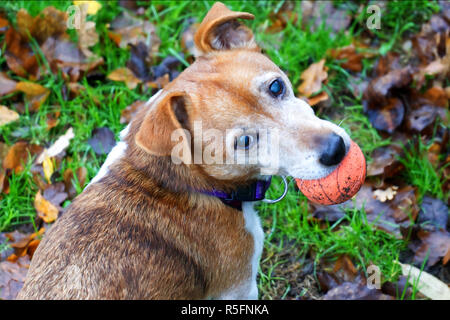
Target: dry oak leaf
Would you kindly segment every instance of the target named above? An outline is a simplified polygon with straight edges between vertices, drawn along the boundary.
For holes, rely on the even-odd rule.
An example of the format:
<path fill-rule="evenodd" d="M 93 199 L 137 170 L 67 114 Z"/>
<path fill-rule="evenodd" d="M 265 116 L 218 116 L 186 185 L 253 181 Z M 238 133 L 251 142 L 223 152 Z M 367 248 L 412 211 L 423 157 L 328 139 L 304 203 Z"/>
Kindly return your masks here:
<path fill-rule="evenodd" d="M 340 64 L 343 68 L 354 72 L 358 72 L 362 71 L 362 59 L 367 58 L 373 57 L 375 54 L 368 52 L 357 52 L 357 48 L 353 43 L 351 45 L 344 47 L 336 49 L 332 49 L 329 53 L 332 58 L 338 60 L 344 60 Z"/>
<path fill-rule="evenodd" d="M 311 64 L 301 75 L 300 77 L 303 81 L 301 85 L 298 87 L 298 91 L 301 96 L 308 97 L 312 96 L 315 93 L 321 90 L 323 82 L 327 79 L 328 75 L 327 70 L 329 69 L 325 65 L 325 59 L 321 59 L 319 62 Z"/>
<path fill-rule="evenodd" d="M 37 40 L 40 45 L 49 37 L 58 37 L 65 34 L 67 27 L 67 20 L 68 16 L 66 12 L 58 10 L 51 6 L 42 10 L 42 12 L 35 17 L 33 17 L 24 9 L 20 9 L 17 14 L 17 28 L 22 37 L 28 39 L 28 34 Z"/>
<path fill-rule="evenodd" d="M 450 36 L 446 36 L 445 43 L 445 55 L 436 59 L 424 67 L 420 68 L 419 72 L 415 73 L 414 77 L 417 83 L 417 87 L 420 88 L 425 81 L 425 78 L 427 75 L 437 77 L 443 79 L 447 79 L 450 72 Z M 434 43 L 431 47 L 437 47 Z"/>
<path fill-rule="evenodd" d="M 2 126 L 11 122 L 15 121 L 19 119 L 19 114 L 16 112 L 6 107 L 7 106 L 0 105 L 0 126 Z"/>
<path fill-rule="evenodd" d="M 23 37 L 13 28 L 9 28 L 5 36 L 5 41 L 6 45 L 4 55 L 8 66 L 11 71 L 18 75 L 22 77 L 26 77 L 29 76 L 31 80 L 38 78 L 39 72 L 39 67 L 36 56 L 30 46 L 28 38 Z"/>
<path fill-rule="evenodd" d="M 88 57 L 74 43 L 64 39 L 57 39 L 50 37 L 42 44 L 41 49 L 47 60 L 53 73 L 57 74 L 58 72 L 62 72 L 63 77 L 71 82 L 76 82 L 81 77 L 82 73 L 86 73 L 96 68 L 104 62 L 103 58 L 95 55 Z"/>
<path fill-rule="evenodd" d="M 22 82 L 17 83 L 16 89 L 25 93 L 25 98 L 30 102 L 31 106 L 30 111 L 37 111 L 41 105 L 46 100 L 50 93 L 50 89 L 46 88 L 39 84 L 30 82 L 24 82 L 20 81 Z"/>
<path fill-rule="evenodd" d="M 16 143 L 9 149 L 7 154 L 3 161 L 3 169 L 8 170 L 14 170 L 15 173 L 19 173 L 24 169 L 23 165 L 27 163 L 29 157 L 37 154 L 41 152 L 43 148 L 37 145 L 30 145 L 24 141 L 20 141 Z"/>
<path fill-rule="evenodd" d="M 59 210 L 49 201 L 44 198 L 41 194 L 40 190 L 39 190 L 35 197 L 34 204 L 34 206 L 37 211 L 38 215 L 44 222 L 49 223 L 50 223 L 56 220 L 58 215 Z"/>
<path fill-rule="evenodd" d="M 39 231 L 31 234 L 23 234 L 17 231 L 5 234 L 6 238 L 8 238 L 11 247 L 15 251 L 6 259 L 11 262 L 16 262 L 20 258 L 26 255 L 31 259 L 40 241 L 41 236 L 45 233 L 45 228 L 41 228 Z"/>
<path fill-rule="evenodd" d="M 136 45 L 141 41 L 151 49 L 149 53 L 152 57 L 158 50 L 161 42 L 157 35 L 155 26 L 148 21 L 137 18 L 124 11 L 111 22 L 111 30 L 108 34 L 111 39 L 121 48 L 127 48 L 129 44 Z"/>
<path fill-rule="evenodd" d="M 114 81 L 118 81 L 125 82 L 125 83 L 129 89 L 135 89 L 138 84 L 142 82 L 140 79 L 136 78 L 131 70 L 125 67 L 123 67 L 115 70 L 110 73 L 107 77 L 109 79 Z"/>

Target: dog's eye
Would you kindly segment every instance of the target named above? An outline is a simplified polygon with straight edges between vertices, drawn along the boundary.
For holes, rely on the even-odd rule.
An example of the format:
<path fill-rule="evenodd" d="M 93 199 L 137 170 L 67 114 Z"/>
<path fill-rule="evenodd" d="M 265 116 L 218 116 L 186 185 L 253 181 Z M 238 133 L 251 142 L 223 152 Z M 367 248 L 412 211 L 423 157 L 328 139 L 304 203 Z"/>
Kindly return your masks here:
<path fill-rule="evenodd" d="M 248 150 L 251 146 L 253 143 L 255 139 L 253 136 L 249 135 L 243 135 L 239 137 L 238 137 L 236 141 L 235 142 L 235 149 L 239 148 L 240 149 Z"/>
<path fill-rule="evenodd" d="M 277 97 L 281 95 L 284 91 L 284 84 L 282 80 L 280 79 L 276 79 L 270 84 L 269 89 L 270 92 L 272 96 Z"/>

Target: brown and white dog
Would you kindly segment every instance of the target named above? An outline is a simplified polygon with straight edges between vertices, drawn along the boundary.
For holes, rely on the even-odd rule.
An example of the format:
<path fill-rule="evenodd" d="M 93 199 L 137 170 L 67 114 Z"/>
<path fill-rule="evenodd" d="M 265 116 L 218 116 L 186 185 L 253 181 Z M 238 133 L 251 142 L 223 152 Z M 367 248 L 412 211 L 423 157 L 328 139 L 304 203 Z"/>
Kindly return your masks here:
<path fill-rule="evenodd" d="M 271 159 L 254 159 L 243 164 L 231 163 L 210 163 L 190 161 L 194 155 L 194 143 L 188 139 L 188 135 L 204 143 L 203 152 L 208 146 L 208 137 L 196 137 L 193 129 L 196 122 L 201 122 L 203 130 L 214 129 L 227 138 L 223 150 L 215 149 L 213 157 L 223 158 L 229 150 L 244 155 L 255 148 L 270 147 L 273 141 L 258 138 L 258 131 L 264 128 L 279 131 L 278 154 L 267 157 L 278 156 L 277 174 L 304 179 L 314 179 L 324 177 L 334 170 L 349 148 L 350 138 L 340 127 L 316 117 L 308 104 L 294 96 L 291 84 L 285 74 L 262 53 L 254 41 L 252 32 L 238 22 L 237 18 L 252 19 L 253 14 L 229 11 L 222 3 L 216 3 L 204 18 L 194 38 L 198 54 L 195 62 L 142 107 L 130 124 L 121 134 L 121 140 L 111 152 L 98 174 L 50 229 L 35 252 L 25 283 L 17 299 L 258 299 L 256 276 L 264 238 L 259 217 L 253 209 L 253 202 L 242 202 L 242 211 L 214 196 L 214 190 L 229 192 L 263 178 L 260 173 L 274 165 Z M 174 163 L 173 148 L 180 143 L 172 140 L 172 132 L 183 128 L 182 147 L 189 152 L 181 156 L 184 162 Z"/>

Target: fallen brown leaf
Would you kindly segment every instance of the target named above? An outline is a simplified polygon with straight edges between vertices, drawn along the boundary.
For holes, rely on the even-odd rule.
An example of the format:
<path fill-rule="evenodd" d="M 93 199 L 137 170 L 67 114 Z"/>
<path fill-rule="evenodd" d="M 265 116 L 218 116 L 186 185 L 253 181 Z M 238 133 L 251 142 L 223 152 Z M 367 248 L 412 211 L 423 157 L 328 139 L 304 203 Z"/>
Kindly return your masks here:
<path fill-rule="evenodd" d="M 356 50 L 360 48 L 357 48 L 354 44 L 344 47 L 336 49 L 332 49 L 329 53 L 332 58 L 338 60 L 344 60 L 340 64 L 343 68 L 354 72 L 358 72 L 362 71 L 362 60 L 365 58 L 369 58 L 374 56 L 374 54 L 369 52 L 361 52 L 361 50 Z"/>
<path fill-rule="evenodd" d="M 429 267 L 434 265 L 441 259 L 443 259 L 443 264 L 446 265 L 450 258 L 450 233 L 444 230 L 437 230 L 431 231 L 419 230 L 417 233 L 418 238 L 421 240 L 421 244 L 410 243 L 409 248 L 415 252 L 414 261 L 418 263 L 422 263 L 428 255 L 427 266 Z"/>
<path fill-rule="evenodd" d="M 23 37 L 13 28 L 9 28 L 5 36 L 5 41 L 6 45 L 4 55 L 9 69 L 19 76 L 24 77 L 29 77 L 33 80 L 37 79 L 39 75 L 39 67 L 36 56 L 30 46 L 27 38 Z"/>
<path fill-rule="evenodd" d="M 8 77 L 4 72 L 0 72 L 0 96 L 2 96 L 10 93 L 15 91 L 17 82 L 8 78 Z"/>
<path fill-rule="evenodd" d="M 8 170 L 14 170 L 15 173 L 20 173 L 24 169 L 23 165 L 27 163 L 29 156 L 34 156 L 42 151 L 42 147 L 35 145 L 30 145 L 24 141 L 19 141 L 9 148 L 8 152 L 3 162 L 3 169 Z"/>
<path fill-rule="evenodd" d="M 40 45 L 49 37 L 58 37 L 64 34 L 67 28 L 67 13 L 63 11 L 60 11 L 51 6 L 50 6 L 43 9 L 36 17 L 32 17 L 25 9 L 20 9 L 17 14 L 16 18 L 18 31 L 22 37 L 27 38 L 29 35 L 37 40 Z"/>
<path fill-rule="evenodd" d="M 41 194 L 40 190 L 39 190 L 35 197 L 34 204 L 35 208 L 37 211 L 38 215 L 44 222 L 49 223 L 53 222 L 57 219 L 59 210 L 50 202 L 44 198 Z"/>
<path fill-rule="evenodd" d="M 110 73 L 107 77 L 109 79 L 114 81 L 118 81 L 125 82 L 125 83 L 129 89 L 135 89 L 138 84 L 142 82 L 140 79 L 136 78 L 131 70 L 125 67 L 123 67 L 115 70 Z"/>
<path fill-rule="evenodd" d="M 11 262 L 16 262 L 20 258 L 26 255 L 31 259 L 35 250 L 39 243 L 41 236 L 45 233 L 45 228 L 41 228 L 39 231 L 31 234 L 24 234 L 17 231 L 4 234 L 9 241 L 9 245 L 14 249 L 14 253 L 13 253 L 6 259 Z"/>
<path fill-rule="evenodd" d="M 0 105 L 0 126 L 10 123 L 19 119 L 19 114 L 16 112 L 10 109 L 5 106 Z"/>
<path fill-rule="evenodd" d="M 54 74 L 61 72 L 65 79 L 71 82 L 77 82 L 81 76 L 93 70 L 104 63 L 103 58 L 95 55 L 88 57 L 73 43 L 65 39 L 57 39 L 50 37 L 42 44 L 41 49 L 45 56 L 50 66 L 51 70 Z"/>
<path fill-rule="evenodd" d="M 395 145 L 388 145 L 390 146 L 381 147 L 374 150 L 371 155 L 372 160 L 367 166 L 367 176 L 376 176 L 381 175 L 386 178 L 394 176 L 397 173 L 403 168 L 398 158 L 402 152 L 402 148 Z"/>
<path fill-rule="evenodd" d="M 366 112 L 370 121 L 374 128 L 391 134 L 400 126 L 403 121 L 405 113 L 405 108 L 402 101 L 398 98 L 388 98 L 384 103 L 380 102 L 376 107 L 366 109 Z"/>
<path fill-rule="evenodd" d="M 0 262 L 0 300 L 11 300 L 15 299 L 23 285 L 28 269 L 24 264 L 13 263 L 9 261 Z M 29 260 L 26 256 L 25 259 Z M 22 259 L 23 262 L 26 261 Z"/>
<path fill-rule="evenodd" d="M 298 91 L 301 96 L 306 97 L 311 97 L 315 93 L 321 90 L 323 82 L 327 79 L 328 75 L 327 71 L 327 67 L 325 67 L 325 59 L 321 59 L 319 62 L 311 64 L 301 75 L 300 77 L 303 81 L 301 85 L 298 87 Z"/>
<path fill-rule="evenodd" d="M 48 97 L 50 93 L 50 89 L 46 88 L 39 84 L 30 82 L 24 82 L 20 81 L 22 82 L 17 83 L 16 89 L 25 93 L 25 99 L 29 101 L 30 105 L 30 111 L 37 111 L 41 105 Z"/>
<path fill-rule="evenodd" d="M 120 15 L 113 20 L 110 25 L 112 30 L 109 35 L 120 48 L 127 48 L 129 44 L 136 45 L 140 42 L 142 42 L 150 48 L 149 54 L 153 56 L 158 50 L 160 44 L 160 40 L 157 35 L 155 26 L 148 21 L 131 16 L 127 11 L 123 11 Z"/>
<path fill-rule="evenodd" d="M 65 192 L 67 193 L 69 198 L 72 199 L 76 197 L 77 193 L 76 189 L 74 185 L 75 181 L 74 182 L 75 178 L 76 175 L 76 178 L 81 188 L 84 188 L 86 182 L 87 176 L 87 169 L 83 167 L 79 167 L 75 172 L 75 176 L 74 175 L 73 170 L 69 168 L 64 171 L 63 176 L 65 188 Z"/>
<path fill-rule="evenodd" d="M 158 90 L 163 88 L 170 82 L 170 78 L 169 73 L 166 73 L 166 74 L 162 76 L 157 78 L 156 80 L 152 81 L 146 83 L 147 86 L 154 89 L 158 89 Z"/>
<path fill-rule="evenodd" d="M 327 92 L 324 91 L 312 97 L 308 98 L 306 98 L 307 103 L 311 106 L 314 106 L 323 101 L 327 101 L 329 98 L 329 96 Z"/>
<path fill-rule="evenodd" d="M 43 197 L 56 207 L 58 211 L 62 211 L 62 209 L 61 204 L 68 198 L 68 194 L 65 191 L 65 184 L 62 182 L 58 182 L 51 185 L 47 188 L 45 189 L 43 193 Z"/>

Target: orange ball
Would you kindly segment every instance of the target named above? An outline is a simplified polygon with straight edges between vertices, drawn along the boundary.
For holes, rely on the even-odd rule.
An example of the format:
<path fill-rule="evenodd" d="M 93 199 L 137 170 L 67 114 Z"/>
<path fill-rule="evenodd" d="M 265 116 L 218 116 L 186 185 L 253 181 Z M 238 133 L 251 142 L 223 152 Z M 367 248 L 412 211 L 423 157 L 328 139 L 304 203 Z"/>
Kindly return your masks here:
<path fill-rule="evenodd" d="M 366 175 L 366 162 L 363 154 L 360 148 L 355 142 L 351 141 L 351 145 L 347 154 L 335 170 L 325 177 L 320 179 L 310 180 L 295 179 L 300 190 L 308 199 L 315 203 L 326 205 L 339 204 L 351 198 L 357 193 L 364 182 Z"/>

